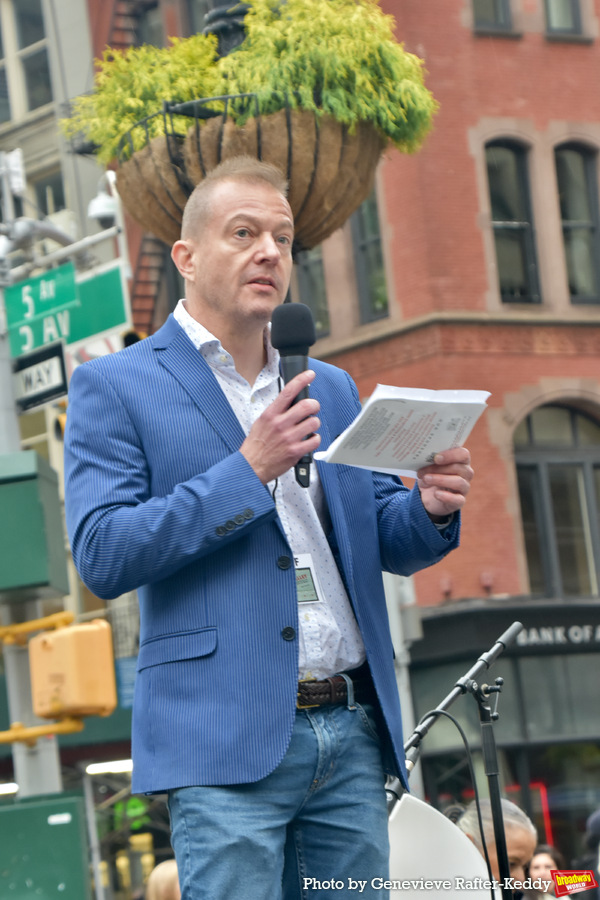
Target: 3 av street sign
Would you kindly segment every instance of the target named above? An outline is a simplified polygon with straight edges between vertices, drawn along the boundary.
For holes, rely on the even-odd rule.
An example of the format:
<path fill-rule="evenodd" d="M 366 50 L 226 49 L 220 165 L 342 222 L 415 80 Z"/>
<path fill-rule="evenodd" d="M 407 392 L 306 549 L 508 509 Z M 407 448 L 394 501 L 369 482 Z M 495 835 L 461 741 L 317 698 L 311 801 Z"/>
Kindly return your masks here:
<path fill-rule="evenodd" d="M 9 332 L 11 357 L 16 358 L 57 341 L 62 341 L 67 344 L 75 343 L 117 327 L 126 327 L 130 321 L 128 296 L 121 263 L 117 262 L 96 269 L 90 274 L 76 277 L 74 265 L 70 263 L 48 271 L 41 275 L 5 288 L 5 302 Z"/>
<path fill-rule="evenodd" d="M 15 397 L 17 405 L 22 412 L 65 395 L 68 389 L 67 376 L 64 355 L 64 343 L 60 341 L 46 346 L 30 353 L 21 355 L 13 364 L 13 369 L 15 385 Z"/>

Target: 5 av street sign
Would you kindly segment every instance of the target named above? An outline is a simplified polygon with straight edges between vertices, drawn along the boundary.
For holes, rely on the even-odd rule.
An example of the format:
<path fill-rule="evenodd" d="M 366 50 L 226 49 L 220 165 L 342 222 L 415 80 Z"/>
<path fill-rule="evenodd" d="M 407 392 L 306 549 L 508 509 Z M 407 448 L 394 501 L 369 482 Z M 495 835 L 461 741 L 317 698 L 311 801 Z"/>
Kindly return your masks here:
<path fill-rule="evenodd" d="M 41 275 L 5 288 L 5 302 L 9 333 L 11 357 L 16 358 L 57 341 L 71 344 L 121 326 L 126 327 L 130 321 L 127 289 L 121 265 L 119 261 L 97 269 L 84 276 L 76 277 L 74 265 L 70 263 L 47 271 Z"/>

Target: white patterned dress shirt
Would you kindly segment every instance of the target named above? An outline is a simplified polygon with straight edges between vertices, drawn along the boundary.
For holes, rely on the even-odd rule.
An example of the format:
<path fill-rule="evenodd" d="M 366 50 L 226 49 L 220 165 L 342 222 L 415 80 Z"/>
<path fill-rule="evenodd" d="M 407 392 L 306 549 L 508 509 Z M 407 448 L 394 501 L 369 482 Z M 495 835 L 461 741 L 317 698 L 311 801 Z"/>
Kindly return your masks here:
<path fill-rule="evenodd" d="M 329 516 L 316 468 L 311 466 L 311 486 L 307 489 L 297 485 L 293 468 L 267 486 L 275 500 L 278 514 L 294 557 L 305 558 L 310 555 L 321 596 L 319 600 L 299 603 L 299 678 L 322 678 L 357 667 L 365 661 L 364 646 L 349 599 L 324 531 L 329 526 Z M 280 389 L 279 354 L 271 345 L 268 330 L 266 334 L 267 363 L 252 386 L 236 371 L 233 358 L 213 335 L 187 312 L 184 301 L 180 300 L 174 312 L 175 318 L 210 367 L 243 429 L 247 435 L 253 423 L 276 397 Z"/>

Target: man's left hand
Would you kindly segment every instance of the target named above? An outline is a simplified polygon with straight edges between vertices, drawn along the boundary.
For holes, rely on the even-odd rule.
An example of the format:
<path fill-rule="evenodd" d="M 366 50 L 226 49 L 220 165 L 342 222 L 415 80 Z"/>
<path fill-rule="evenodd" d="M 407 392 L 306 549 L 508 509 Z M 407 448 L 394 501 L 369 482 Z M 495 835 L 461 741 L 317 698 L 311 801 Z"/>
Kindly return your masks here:
<path fill-rule="evenodd" d="M 465 447 L 447 450 L 436 454 L 433 464 L 421 468 L 417 473 L 417 482 L 424 507 L 433 521 L 444 519 L 464 506 L 474 474 L 470 464 L 471 460 L 470 453 Z"/>

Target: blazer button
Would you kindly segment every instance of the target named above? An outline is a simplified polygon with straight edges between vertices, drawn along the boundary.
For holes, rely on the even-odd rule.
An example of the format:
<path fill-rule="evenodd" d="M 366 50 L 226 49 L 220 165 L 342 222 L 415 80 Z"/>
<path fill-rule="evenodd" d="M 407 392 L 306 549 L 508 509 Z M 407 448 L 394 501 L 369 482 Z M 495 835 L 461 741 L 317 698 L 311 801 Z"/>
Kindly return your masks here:
<path fill-rule="evenodd" d="M 226 528 L 222 525 L 220 525 L 216 527 L 215 531 L 218 536 L 223 536 L 226 532 Z"/>
<path fill-rule="evenodd" d="M 236 526 L 235 522 L 233 520 L 229 520 L 225 522 L 225 527 L 227 531 L 231 531 L 235 530 Z"/>
<path fill-rule="evenodd" d="M 244 516 L 240 514 L 239 514 L 234 517 L 234 521 L 237 526 L 240 526 L 244 524 L 245 520 Z"/>
<path fill-rule="evenodd" d="M 254 517 L 254 513 L 252 509 L 251 508 L 247 508 L 246 510 L 245 508 L 243 515 L 246 520 L 250 520 Z"/>
<path fill-rule="evenodd" d="M 294 628 L 289 625 L 282 630 L 281 634 L 284 640 L 289 641 L 294 640 L 296 636 L 296 632 Z"/>
<path fill-rule="evenodd" d="M 283 570 L 286 570 L 290 568 L 292 564 L 292 560 L 288 555 L 283 555 L 278 558 L 277 563 L 278 567 Z"/>

